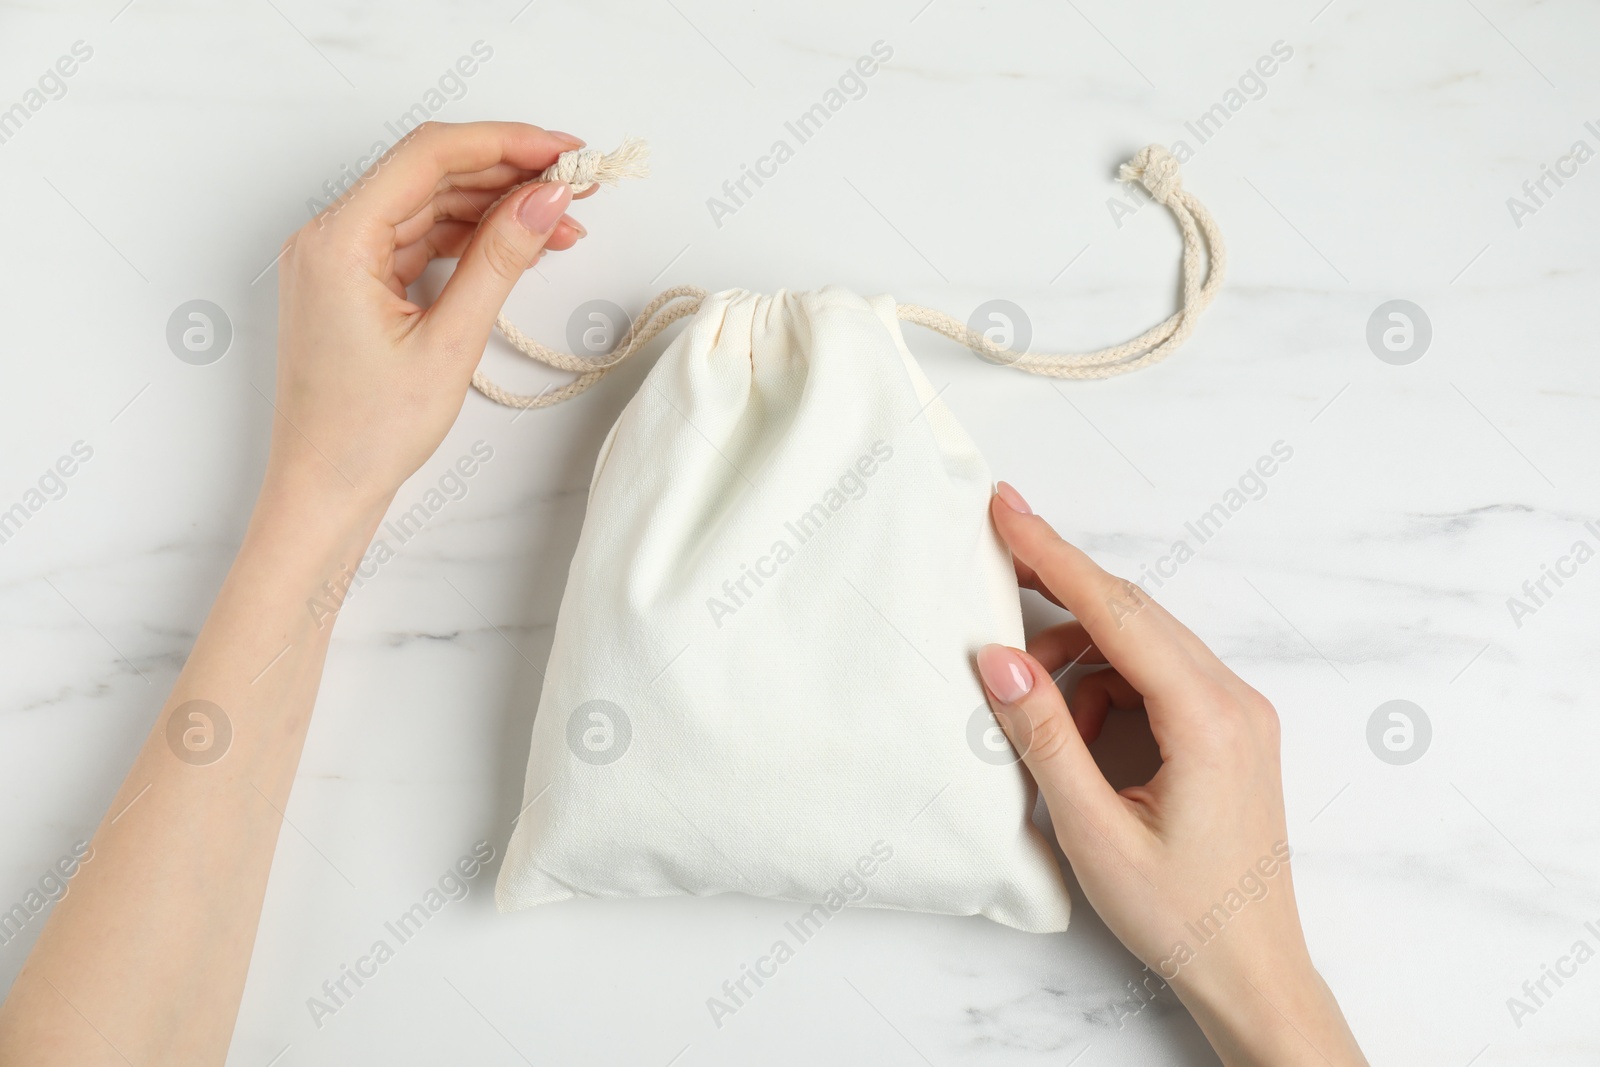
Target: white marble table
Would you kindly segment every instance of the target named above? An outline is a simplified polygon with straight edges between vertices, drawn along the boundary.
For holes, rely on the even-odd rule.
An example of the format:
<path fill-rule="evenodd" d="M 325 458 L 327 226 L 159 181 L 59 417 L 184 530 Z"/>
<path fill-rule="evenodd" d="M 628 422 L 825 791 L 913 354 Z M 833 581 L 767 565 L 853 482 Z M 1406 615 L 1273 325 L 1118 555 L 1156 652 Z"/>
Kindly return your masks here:
<path fill-rule="evenodd" d="M 417 103 L 440 119 L 525 118 L 606 144 L 635 133 L 653 142 L 656 176 L 580 205 L 592 236 L 524 281 L 510 308 L 524 326 L 556 338 L 579 303 L 606 298 L 634 311 L 665 285 L 810 288 L 831 282 L 966 313 L 995 297 L 1026 309 L 1038 347 L 1090 348 L 1141 330 L 1172 307 L 1178 238 L 1163 210 L 1114 211 L 1113 166 L 1146 141 L 1188 142 L 1187 183 L 1213 208 L 1231 243 L 1230 283 L 1188 348 L 1162 367 L 1105 384 L 1052 384 L 986 365 L 930 334 L 910 341 L 995 468 L 1106 564 L 1136 576 L 1280 440 L 1294 455 L 1158 592 L 1280 709 L 1296 878 L 1314 954 L 1376 1063 L 1587 1065 L 1600 1057 L 1600 962 L 1589 962 L 1520 1019 L 1506 1005 L 1582 939 L 1600 949 L 1598 562 L 1575 567 L 1536 604 L 1522 588 L 1598 532 L 1600 395 L 1594 323 L 1600 91 L 1592 55 L 1600 14 L 1572 0 L 1185 5 L 900 3 L 758 8 L 706 1 L 324 4 L 97 0 L 93 5 L 0 7 L 0 109 L 21 103 L 0 145 L 0 194 L 8 205 L 0 280 L 8 386 L 0 403 L 0 508 L 25 507 L 0 549 L 4 701 L 0 701 L 0 908 L 18 901 L 99 819 L 185 655 L 235 547 L 265 455 L 274 348 L 274 253 L 323 190 Z M 1041 938 L 973 920 L 848 911 L 720 1030 L 704 1001 L 766 946 L 793 906 L 739 897 L 572 904 L 499 917 L 485 873 L 320 1028 L 306 1004 L 480 838 L 502 851 L 518 799 L 539 678 L 597 444 L 647 368 L 641 362 L 573 404 L 518 419 L 474 395 L 436 459 L 400 496 L 408 508 L 474 440 L 491 441 L 496 458 L 345 608 L 280 846 L 230 1064 L 629 1063 L 1133 1064 L 1214 1062 L 1187 1015 L 1168 998 L 1118 1025 L 1135 962 L 1084 907 L 1068 934 Z M 732 205 L 723 192 L 880 40 L 893 56 L 763 183 Z M 197 298 L 220 305 L 234 328 L 227 356 L 206 366 L 177 360 L 164 335 L 174 308 Z M 1391 765 L 1367 744 L 1369 717 L 1396 698 L 1424 709 L 1432 738 L 1422 759 Z M 1432 341 L 1414 363 L 1380 361 L 1366 340 L 1373 311 L 1398 298 L 1424 310 Z M 498 346 L 485 358 L 507 382 L 536 388 L 550 379 Z M 10 982 L 40 919 L 0 949 L 0 981 Z M 93 455 L 28 496 L 76 443 Z M 491 54 L 429 98 L 476 41 Z"/>

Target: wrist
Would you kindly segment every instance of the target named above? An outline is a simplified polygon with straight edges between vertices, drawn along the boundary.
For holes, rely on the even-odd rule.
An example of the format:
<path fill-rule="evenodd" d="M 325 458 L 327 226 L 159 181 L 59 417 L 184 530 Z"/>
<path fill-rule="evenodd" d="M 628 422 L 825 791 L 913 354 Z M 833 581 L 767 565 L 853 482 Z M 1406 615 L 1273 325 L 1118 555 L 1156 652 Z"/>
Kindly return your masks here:
<path fill-rule="evenodd" d="M 335 487 L 317 471 L 268 469 L 235 567 L 269 576 L 274 588 L 335 613 L 343 600 L 343 592 L 394 496 L 355 492 L 342 482 Z"/>
<path fill-rule="evenodd" d="M 394 490 L 365 488 L 353 485 L 328 464 L 294 464 L 269 462 L 251 518 L 251 533 L 273 530 L 293 530 L 308 548 L 320 543 L 332 547 L 342 546 L 365 530 L 374 528 L 393 500 Z"/>
<path fill-rule="evenodd" d="M 1249 1065 L 1314 1065 L 1339 1067 L 1367 1064 L 1332 993 L 1304 951 L 1296 951 L 1271 967 L 1214 969 L 1195 968 L 1180 981 L 1173 981 L 1174 990 L 1199 1024 L 1225 1064 L 1234 1067 Z"/>

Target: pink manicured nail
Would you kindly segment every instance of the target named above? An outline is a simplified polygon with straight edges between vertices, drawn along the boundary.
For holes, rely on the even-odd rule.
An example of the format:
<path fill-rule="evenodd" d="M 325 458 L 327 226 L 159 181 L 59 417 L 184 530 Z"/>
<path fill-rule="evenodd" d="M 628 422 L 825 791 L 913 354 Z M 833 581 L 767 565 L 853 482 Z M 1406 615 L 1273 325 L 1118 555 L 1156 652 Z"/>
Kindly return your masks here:
<path fill-rule="evenodd" d="M 535 233 L 544 234 L 553 230 L 571 199 L 571 186 L 565 182 L 555 182 L 535 186 L 518 209 L 518 220 L 525 229 Z"/>
<path fill-rule="evenodd" d="M 1020 513 L 1029 515 L 1034 514 L 1025 500 L 1014 487 L 1003 481 L 997 483 L 996 490 L 997 495 L 1013 510 Z"/>
<path fill-rule="evenodd" d="M 1014 650 L 1000 644 L 989 644 L 978 651 L 977 658 L 979 671 L 985 685 L 997 700 L 1005 704 L 1014 704 L 1028 694 L 1033 688 L 1033 676 L 1028 666 Z"/>
<path fill-rule="evenodd" d="M 562 220 L 566 222 L 575 232 L 579 238 L 587 236 L 588 232 L 586 228 L 580 223 L 569 215 L 563 215 Z"/>
<path fill-rule="evenodd" d="M 571 134 L 555 130 L 547 130 L 546 132 L 552 136 L 565 140 L 574 144 L 578 147 L 586 147 L 586 141 Z"/>

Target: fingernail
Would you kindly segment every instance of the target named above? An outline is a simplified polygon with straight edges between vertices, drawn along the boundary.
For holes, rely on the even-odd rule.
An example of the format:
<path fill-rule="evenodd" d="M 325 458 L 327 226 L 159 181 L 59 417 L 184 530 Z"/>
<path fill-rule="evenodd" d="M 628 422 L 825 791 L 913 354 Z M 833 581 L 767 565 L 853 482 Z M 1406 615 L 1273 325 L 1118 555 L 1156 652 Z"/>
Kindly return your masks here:
<path fill-rule="evenodd" d="M 534 233 L 545 234 L 554 229 L 571 197 L 571 186 L 565 182 L 552 182 L 535 187 L 518 209 L 518 220 L 524 228 Z"/>
<path fill-rule="evenodd" d="M 1025 500 L 1016 489 L 1004 481 L 999 481 L 996 487 L 996 493 L 1001 499 L 1006 504 L 1013 510 L 1019 513 L 1029 515 L 1034 514 Z"/>
<path fill-rule="evenodd" d="M 552 130 L 545 131 L 552 136 L 565 140 L 572 143 L 577 147 L 586 147 L 586 141 L 571 134 L 562 131 Z"/>
<path fill-rule="evenodd" d="M 562 220 L 566 222 L 576 233 L 579 238 L 586 237 L 588 232 L 583 225 L 569 215 L 563 215 Z"/>
<path fill-rule="evenodd" d="M 979 672 L 986 687 L 1001 704 L 1015 704 L 1029 693 L 1033 687 L 1033 676 L 1031 670 L 1016 651 L 1000 644 L 989 644 L 978 651 L 977 658 Z"/>

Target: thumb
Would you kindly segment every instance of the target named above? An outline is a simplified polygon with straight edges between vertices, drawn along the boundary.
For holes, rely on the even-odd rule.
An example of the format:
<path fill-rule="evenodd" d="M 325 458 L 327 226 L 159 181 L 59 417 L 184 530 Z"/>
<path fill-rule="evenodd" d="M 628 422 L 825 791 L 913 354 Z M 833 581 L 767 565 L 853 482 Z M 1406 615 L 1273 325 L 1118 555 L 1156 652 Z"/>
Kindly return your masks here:
<path fill-rule="evenodd" d="M 978 668 L 992 708 L 1006 734 L 1042 790 L 1055 827 L 1070 858 L 1075 841 L 1095 847 L 1125 815 L 1117 796 L 1097 766 L 1049 672 L 1029 653 L 1002 645 L 990 644 L 977 653 Z"/>
<path fill-rule="evenodd" d="M 455 271 L 430 310 L 429 317 L 446 334 L 465 337 L 481 336 L 484 340 L 510 292 L 526 270 L 533 265 L 572 199 L 572 188 L 567 182 L 531 183 L 511 192 L 485 216 L 461 257 Z M 481 355 L 481 344 L 473 349 Z"/>

